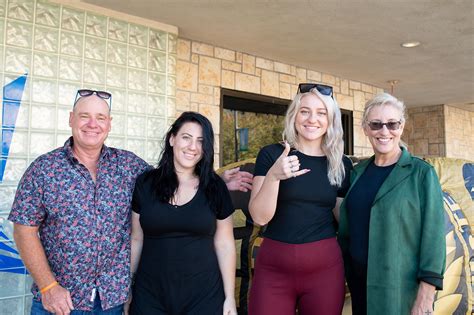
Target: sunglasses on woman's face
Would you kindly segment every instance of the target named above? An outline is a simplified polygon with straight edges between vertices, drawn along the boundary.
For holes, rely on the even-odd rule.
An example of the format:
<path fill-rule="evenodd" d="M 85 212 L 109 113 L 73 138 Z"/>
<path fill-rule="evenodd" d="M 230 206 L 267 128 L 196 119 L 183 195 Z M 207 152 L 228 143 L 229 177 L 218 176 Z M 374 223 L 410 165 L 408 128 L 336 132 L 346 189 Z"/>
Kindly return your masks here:
<path fill-rule="evenodd" d="M 298 87 L 298 93 L 305 93 L 309 92 L 313 89 L 316 88 L 318 92 L 324 95 L 333 97 L 333 88 L 330 86 L 321 84 L 311 83 L 300 83 Z"/>
<path fill-rule="evenodd" d="M 92 95 L 95 94 L 99 97 L 105 100 L 109 100 L 109 108 L 111 108 L 111 101 L 112 95 L 108 92 L 104 91 L 100 91 L 87 89 L 81 89 L 77 91 L 77 92 L 75 100 L 74 105 L 76 104 L 79 98 L 83 97 L 87 97 Z"/>
<path fill-rule="evenodd" d="M 386 126 L 388 130 L 397 130 L 400 128 L 401 122 L 402 121 L 390 121 L 386 123 L 383 123 L 379 121 L 369 121 L 367 124 L 371 130 L 380 130 L 384 127 L 382 126 Z"/>

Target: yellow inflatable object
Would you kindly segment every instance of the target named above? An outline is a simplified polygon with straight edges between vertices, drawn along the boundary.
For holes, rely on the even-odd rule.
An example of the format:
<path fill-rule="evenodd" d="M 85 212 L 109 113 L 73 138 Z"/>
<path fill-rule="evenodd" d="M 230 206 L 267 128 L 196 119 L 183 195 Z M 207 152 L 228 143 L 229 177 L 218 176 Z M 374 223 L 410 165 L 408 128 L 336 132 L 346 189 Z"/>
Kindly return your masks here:
<path fill-rule="evenodd" d="M 433 165 L 438 175 L 443 192 L 445 213 L 446 249 L 446 269 L 443 284 L 443 290 L 437 292 L 435 300 L 435 315 L 454 314 L 474 314 L 473 284 L 474 280 L 474 238 L 472 232 L 474 220 L 474 204 L 473 200 L 474 194 L 473 186 L 474 176 L 474 163 L 466 160 L 445 158 L 431 158 L 425 160 Z"/>
<path fill-rule="evenodd" d="M 437 173 L 443 191 L 449 193 L 450 195 L 460 207 L 471 226 L 471 230 L 474 229 L 474 204 L 473 200 L 474 192 L 473 188 L 474 174 L 474 162 L 462 159 L 444 158 L 429 158 L 425 161 L 433 165 Z"/>

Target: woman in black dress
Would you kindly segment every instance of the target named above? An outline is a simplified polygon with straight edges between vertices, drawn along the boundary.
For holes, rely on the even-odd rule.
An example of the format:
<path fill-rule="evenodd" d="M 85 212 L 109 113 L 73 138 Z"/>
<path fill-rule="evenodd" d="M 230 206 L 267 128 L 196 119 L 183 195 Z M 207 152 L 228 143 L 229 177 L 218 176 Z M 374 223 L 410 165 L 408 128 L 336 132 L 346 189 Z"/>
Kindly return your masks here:
<path fill-rule="evenodd" d="M 232 214 L 234 210 L 225 182 L 213 171 L 214 153 L 214 136 L 211 123 L 203 115 L 193 112 L 184 112 L 173 124 L 165 137 L 165 147 L 158 167 L 142 175 L 137 179 L 132 202 L 132 247 L 131 268 L 132 274 L 136 271 L 135 284 L 132 290 L 131 314 L 236 314 L 234 291 L 236 255 L 233 234 Z"/>

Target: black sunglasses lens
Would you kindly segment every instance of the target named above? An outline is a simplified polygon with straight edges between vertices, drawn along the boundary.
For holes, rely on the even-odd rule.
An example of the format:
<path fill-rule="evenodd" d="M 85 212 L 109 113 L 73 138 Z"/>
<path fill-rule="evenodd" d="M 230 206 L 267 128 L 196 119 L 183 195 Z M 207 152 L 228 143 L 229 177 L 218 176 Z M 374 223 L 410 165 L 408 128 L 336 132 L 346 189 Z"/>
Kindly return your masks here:
<path fill-rule="evenodd" d="M 332 95 L 332 87 L 323 85 L 316 85 L 317 90 L 322 94 L 328 96 Z"/>
<path fill-rule="evenodd" d="M 107 92 L 103 91 L 97 91 L 96 94 L 100 97 L 104 99 L 109 99 L 111 96 L 111 94 Z"/>
<path fill-rule="evenodd" d="M 383 128 L 383 124 L 380 122 L 369 122 L 368 124 L 371 130 L 379 130 Z"/>
<path fill-rule="evenodd" d="M 378 130 L 382 129 L 384 125 L 390 130 L 398 130 L 400 126 L 401 122 L 389 122 L 385 123 L 379 122 L 369 122 L 368 124 L 371 130 Z"/>
<path fill-rule="evenodd" d="M 395 130 L 399 129 L 400 122 L 389 122 L 387 123 L 386 124 L 387 128 L 390 130 Z"/>
<path fill-rule="evenodd" d="M 110 93 L 103 91 L 99 91 L 87 89 L 81 89 L 77 91 L 76 97 L 74 102 L 74 106 L 76 106 L 76 104 L 82 96 L 83 97 L 87 97 L 92 95 L 95 94 L 99 97 L 105 100 L 108 100 L 108 105 L 110 109 L 112 105 L 112 98 L 111 100 L 112 95 Z"/>
<path fill-rule="evenodd" d="M 89 96 L 93 94 L 94 92 L 93 90 L 83 89 L 79 90 L 78 89 L 78 94 L 82 97 Z"/>
<path fill-rule="evenodd" d="M 315 85 L 313 84 L 301 84 L 300 83 L 299 88 L 300 93 L 306 93 L 310 91 L 311 89 L 315 87 Z"/>
<path fill-rule="evenodd" d="M 330 86 L 318 84 L 299 84 L 299 89 L 300 93 L 305 93 L 309 92 L 314 88 L 316 88 L 318 91 L 320 93 L 327 96 L 331 96 L 332 94 L 332 87 Z"/>

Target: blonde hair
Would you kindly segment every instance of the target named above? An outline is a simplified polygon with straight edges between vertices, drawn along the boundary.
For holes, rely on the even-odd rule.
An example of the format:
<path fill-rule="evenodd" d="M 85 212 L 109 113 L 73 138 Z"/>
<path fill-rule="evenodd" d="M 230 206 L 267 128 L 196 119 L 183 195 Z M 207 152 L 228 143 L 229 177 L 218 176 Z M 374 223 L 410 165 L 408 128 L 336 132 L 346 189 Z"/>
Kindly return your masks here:
<path fill-rule="evenodd" d="M 330 96 L 323 95 L 314 87 L 310 92 L 297 94 L 289 106 L 285 118 L 285 124 L 282 136 L 283 136 L 283 140 L 287 141 L 291 147 L 297 147 L 298 141 L 298 135 L 295 126 L 295 119 L 301 104 L 302 97 L 313 94 L 321 100 L 326 107 L 328 120 L 328 127 L 326 132 L 323 136 L 322 145 L 322 149 L 328 160 L 328 178 L 331 185 L 338 186 L 342 184 L 345 174 L 345 169 L 342 161 L 344 148 L 343 137 L 343 132 L 341 120 L 341 115 L 339 107 L 335 100 Z"/>

